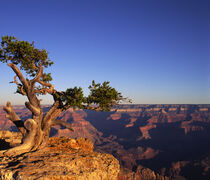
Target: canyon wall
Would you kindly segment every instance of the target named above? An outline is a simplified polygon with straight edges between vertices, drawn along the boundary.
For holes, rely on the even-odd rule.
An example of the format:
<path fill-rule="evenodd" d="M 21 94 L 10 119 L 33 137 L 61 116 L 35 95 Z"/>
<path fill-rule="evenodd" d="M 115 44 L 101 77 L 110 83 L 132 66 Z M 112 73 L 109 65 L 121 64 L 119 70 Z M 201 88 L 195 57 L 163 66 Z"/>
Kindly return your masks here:
<path fill-rule="evenodd" d="M 196 169 L 195 161 L 200 163 L 199 170 L 201 173 L 195 173 L 194 177 L 199 176 L 196 174 L 203 174 L 201 179 L 209 176 L 209 170 L 208 168 L 210 165 L 206 159 L 208 159 L 210 152 L 210 105 L 121 105 L 112 109 L 111 112 L 97 112 L 86 110 L 75 110 L 71 109 L 60 115 L 59 119 L 72 123 L 72 127 L 76 130 L 73 132 L 58 126 L 53 127 L 51 131 L 51 136 L 65 136 L 73 138 L 82 137 L 86 137 L 90 139 L 94 142 L 96 151 L 101 152 L 111 153 L 119 160 L 122 167 L 127 168 L 131 170 L 136 169 L 140 164 L 150 168 L 163 175 L 168 175 L 172 177 L 183 175 L 185 177 L 190 177 L 188 169 L 186 169 L 193 165 L 192 169 Z M 2 107 L 0 107 L 0 130 L 16 130 L 12 123 L 5 119 Z M 22 106 L 15 106 L 14 108 L 18 115 L 23 119 L 30 117 L 30 112 Z M 45 112 L 50 108 L 46 106 L 43 108 Z"/>

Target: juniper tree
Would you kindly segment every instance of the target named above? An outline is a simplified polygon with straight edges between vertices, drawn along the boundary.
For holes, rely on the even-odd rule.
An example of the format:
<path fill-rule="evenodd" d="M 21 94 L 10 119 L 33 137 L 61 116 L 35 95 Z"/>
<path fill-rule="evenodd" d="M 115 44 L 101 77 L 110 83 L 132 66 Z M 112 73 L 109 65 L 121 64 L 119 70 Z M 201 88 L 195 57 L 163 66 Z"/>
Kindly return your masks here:
<path fill-rule="evenodd" d="M 70 124 L 61 120 L 55 119 L 64 111 L 71 107 L 99 111 L 97 110 L 109 111 L 112 106 L 119 103 L 120 101 L 124 99 L 121 94 L 114 88 L 110 87 L 109 82 L 105 82 L 101 84 L 94 81 L 92 81 L 92 85 L 89 86 L 90 93 L 86 98 L 83 94 L 82 88 L 79 87 L 69 88 L 64 91 L 57 91 L 50 82 L 52 78 L 50 73 L 46 73 L 43 71 L 54 63 L 48 58 L 48 52 L 44 49 L 39 49 L 34 46 L 34 42 L 23 41 L 11 36 L 3 36 L 2 38 L 0 50 L 0 61 L 7 64 L 15 73 L 14 80 L 11 82 L 16 84 L 17 88 L 16 92 L 27 97 L 28 101 L 24 105 L 30 110 L 32 114 L 31 118 L 24 121 L 15 113 L 10 102 L 7 102 L 6 106 L 3 108 L 6 113 L 6 117 L 14 123 L 22 134 L 23 137 L 22 142 L 19 146 L 0 152 L 7 156 L 16 155 L 40 149 L 46 146 L 48 140 L 51 127 L 55 125 L 60 125 L 73 130 Z M 54 101 L 48 112 L 44 114 L 41 105 L 41 101 L 38 96 L 48 94 L 52 96 Z M 23 70 L 27 75 L 26 77 L 22 74 Z"/>

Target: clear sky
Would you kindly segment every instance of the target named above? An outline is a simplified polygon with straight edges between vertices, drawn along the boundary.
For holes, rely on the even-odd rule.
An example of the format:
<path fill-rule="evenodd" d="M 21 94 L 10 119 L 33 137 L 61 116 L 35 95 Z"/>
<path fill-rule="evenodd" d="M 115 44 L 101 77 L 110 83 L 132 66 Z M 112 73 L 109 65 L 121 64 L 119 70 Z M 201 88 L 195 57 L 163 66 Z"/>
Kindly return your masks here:
<path fill-rule="evenodd" d="M 0 0 L 0 12 L 1 16 L 0 27 L 0 35 L 9 35 L 16 36 L 19 40 L 35 41 L 35 46 L 46 49 L 49 53 L 49 55 L 54 64 L 48 71 L 52 72 L 53 80 L 52 82 L 57 90 L 64 90 L 69 87 L 80 86 L 84 89 L 86 95 L 88 92 L 88 87 L 91 83 L 93 79 L 97 82 L 110 81 L 112 86 L 123 93 L 123 95 L 132 99 L 133 103 L 146 104 L 185 104 L 210 103 L 210 0 L 29 0 Z M 14 93 L 16 89 L 14 84 L 7 83 L 13 79 L 14 74 L 10 68 L 1 63 L 0 66 L 0 80 L 1 84 L 0 93 L 0 104 L 5 104 L 8 99 L 14 104 L 23 104 L 25 99 Z M 51 97 L 45 97 L 42 103 L 51 103 Z"/>

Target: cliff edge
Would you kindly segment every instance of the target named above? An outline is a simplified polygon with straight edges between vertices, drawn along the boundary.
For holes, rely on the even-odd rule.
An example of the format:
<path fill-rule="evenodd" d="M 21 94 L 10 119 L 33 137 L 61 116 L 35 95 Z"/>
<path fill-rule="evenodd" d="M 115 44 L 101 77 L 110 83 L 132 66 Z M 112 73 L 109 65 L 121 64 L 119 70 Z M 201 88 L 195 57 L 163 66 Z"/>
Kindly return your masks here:
<path fill-rule="evenodd" d="M 47 147 L 43 149 L 38 151 L 25 154 L 20 156 L 14 157 L 0 157 L 0 179 L 5 180 L 34 180 L 32 179 L 45 180 L 88 180 L 95 179 L 106 180 L 116 180 L 118 176 L 120 169 L 119 161 L 109 154 L 104 154 L 93 151 L 94 147 L 92 142 L 88 139 L 83 138 L 73 139 L 65 137 L 51 137 Z M 13 133 L 6 131 L 1 131 L 0 136 L 1 143 L 0 148 L 5 149 L 17 144 L 20 142 L 20 137 L 18 140 L 18 133 Z M 15 137 L 14 141 L 11 139 Z"/>

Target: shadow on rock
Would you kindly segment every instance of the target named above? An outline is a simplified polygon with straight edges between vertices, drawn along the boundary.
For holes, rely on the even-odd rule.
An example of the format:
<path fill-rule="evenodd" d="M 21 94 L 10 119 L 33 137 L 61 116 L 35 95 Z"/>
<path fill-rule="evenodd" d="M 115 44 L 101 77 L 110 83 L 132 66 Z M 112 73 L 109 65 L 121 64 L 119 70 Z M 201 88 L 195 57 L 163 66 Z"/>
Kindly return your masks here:
<path fill-rule="evenodd" d="M 5 150 L 11 148 L 10 144 L 3 139 L 0 139 L 0 150 Z"/>

